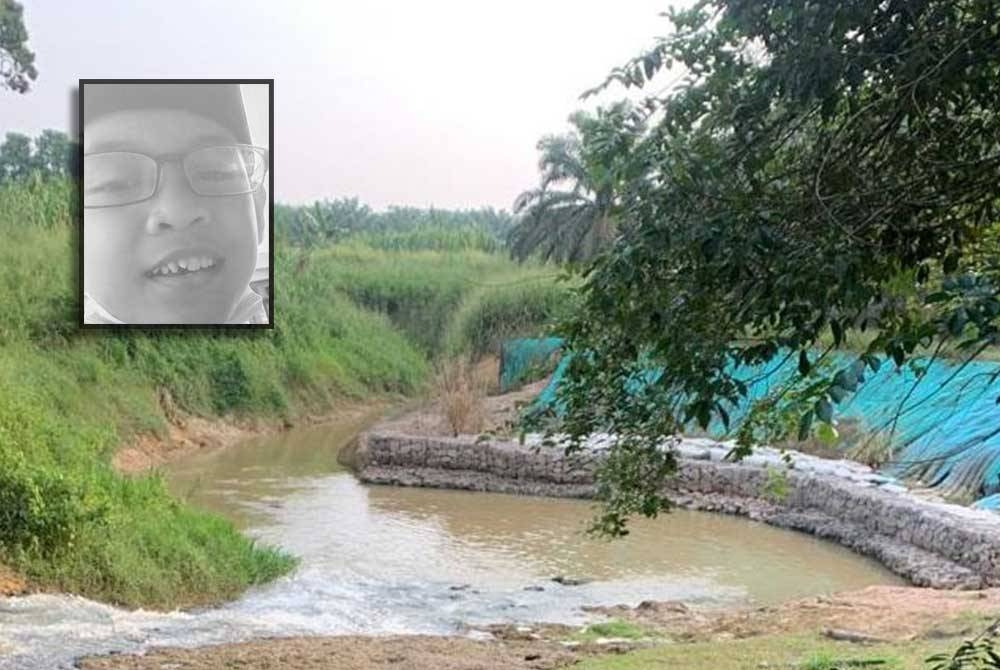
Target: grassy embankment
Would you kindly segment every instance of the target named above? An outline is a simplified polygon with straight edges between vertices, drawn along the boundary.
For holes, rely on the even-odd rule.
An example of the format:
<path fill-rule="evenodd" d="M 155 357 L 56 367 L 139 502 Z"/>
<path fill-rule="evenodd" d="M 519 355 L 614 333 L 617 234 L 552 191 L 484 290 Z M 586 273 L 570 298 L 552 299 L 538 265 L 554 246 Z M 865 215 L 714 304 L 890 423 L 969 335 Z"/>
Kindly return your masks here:
<path fill-rule="evenodd" d="M 172 608 L 229 599 L 251 584 L 268 581 L 292 569 L 296 559 L 275 548 L 260 546 L 237 532 L 229 522 L 170 498 L 159 475 L 123 478 L 108 465 L 113 451 L 138 433 L 166 434 L 168 422 L 162 399 L 183 413 L 208 417 L 233 415 L 292 421 L 301 414 L 329 411 L 344 401 L 421 393 L 434 355 L 445 351 L 482 351 L 499 333 L 538 328 L 547 307 L 558 303 L 551 281 L 527 299 L 518 286 L 492 290 L 475 283 L 523 280 L 550 274 L 539 268 L 518 268 L 500 255 L 466 249 L 459 252 L 378 250 L 361 242 L 307 254 L 281 246 L 275 249 L 276 326 L 273 331 L 227 333 L 214 331 L 80 332 L 77 328 L 75 197 L 71 183 L 55 182 L 33 186 L 0 187 L 0 301 L 4 314 L 0 322 L 0 561 L 42 588 L 63 590 L 129 606 Z"/>
<path fill-rule="evenodd" d="M 762 668 L 787 668 L 795 670 L 846 670 L 850 668 L 872 668 L 880 670 L 926 670 L 929 666 L 924 660 L 933 655 L 944 654 L 950 657 L 963 641 L 990 623 L 991 618 L 971 614 L 958 617 L 947 623 L 955 630 L 943 631 L 941 635 L 902 641 L 865 644 L 831 640 L 815 633 L 773 634 L 738 639 L 669 643 L 623 654 L 603 656 L 585 660 L 573 667 L 579 670 L 646 670 L 680 668 L 687 670 L 754 670 Z"/>
<path fill-rule="evenodd" d="M 835 642 L 816 635 L 770 635 L 737 640 L 667 644 L 625 654 L 586 660 L 574 667 L 580 670 L 646 670 L 676 668 L 695 670 L 786 668 L 801 670 L 845 670 L 849 668 L 876 668 L 880 670 L 914 670 L 926 668 L 923 660 L 932 655 L 942 653 L 951 654 L 964 638 L 959 637 L 936 640 L 924 640 L 861 646 L 847 642 Z"/>

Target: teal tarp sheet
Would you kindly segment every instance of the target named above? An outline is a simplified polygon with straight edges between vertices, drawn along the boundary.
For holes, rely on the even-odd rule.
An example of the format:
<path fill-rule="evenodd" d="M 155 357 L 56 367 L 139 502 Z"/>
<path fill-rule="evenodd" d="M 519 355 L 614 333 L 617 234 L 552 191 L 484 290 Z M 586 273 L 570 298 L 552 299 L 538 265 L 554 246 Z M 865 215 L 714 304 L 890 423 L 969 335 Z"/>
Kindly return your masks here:
<path fill-rule="evenodd" d="M 886 474 L 920 481 L 947 494 L 984 498 L 1000 492 L 1000 361 L 975 361 L 964 366 L 940 360 L 934 362 L 920 361 L 925 372 L 916 387 L 918 372 L 906 364 L 900 368 L 884 360 L 877 373 L 865 370 L 866 378 L 859 388 L 836 407 L 835 417 L 840 421 L 856 422 L 860 431 L 890 435 L 896 450 L 894 460 L 885 468 Z M 774 386 L 796 372 L 797 360 L 793 355 L 787 360 L 777 359 L 766 366 L 742 369 L 735 376 L 748 383 L 750 400 L 762 397 Z M 556 407 L 556 392 L 572 353 L 564 354 L 549 382 L 536 399 L 534 408 Z M 838 366 L 847 366 L 856 358 L 842 354 L 833 362 Z M 725 436 L 721 423 L 710 425 L 710 432 L 717 437 Z M 730 411 L 734 425 L 746 407 Z M 644 377 L 651 382 L 659 376 L 658 371 L 652 370 Z M 982 505 L 1000 505 L 984 500 Z"/>
<path fill-rule="evenodd" d="M 545 365 L 562 347 L 562 338 L 550 337 L 548 338 L 519 338 L 506 341 L 501 345 L 500 360 L 500 375 L 499 384 L 501 392 L 505 392 L 513 388 L 523 381 L 533 368 Z"/>

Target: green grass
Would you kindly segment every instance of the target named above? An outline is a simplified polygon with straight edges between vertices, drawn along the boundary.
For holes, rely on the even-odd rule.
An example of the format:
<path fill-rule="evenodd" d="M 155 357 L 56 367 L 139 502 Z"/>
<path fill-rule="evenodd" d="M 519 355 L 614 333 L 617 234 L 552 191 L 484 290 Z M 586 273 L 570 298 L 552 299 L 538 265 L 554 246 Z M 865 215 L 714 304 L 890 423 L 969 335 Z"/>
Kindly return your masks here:
<path fill-rule="evenodd" d="M 458 308 L 445 334 L 444 347 L 451 354 L 466 353 L 475 358 L 490 354 L 497 355 L 502 342 L 513 337 L 528 336 L 537 336 L 544 333 L 560 317 L 568 314 L 572 308 L 572 294 L 566 284 L 558 283 L 548 278 L 544 281 L 532 281 L 530 277 L 523 280 L 514 280 L 509 283 L 493 287 L 480 288 L 470 294 Z"/>
<path fill-rule="evenodd" d="M 428 250 L 454 252 L 476 250 L 496 254 L 503 253 L 502 242 L 483 225 L 421 224 L 408 229 L 379 232 L 364 232 L 353 235 L 351 239 L 365 244 L 373 248 L 391 251 L 409 251 Z"/>
<path fill-rule="evenodd" d="M 475 313 L 468 301 L 493 299 L 484 283 L 551 282 L 552 269 L 517 265 L 502 255 L 479 251 L 482 241 L 468 232 L 446 241 L 441 250 L 425 250 L 434 235 L 420 230 L 388 241 L 380 249 L 358 241 L 342 247 L 306 251 L 278 246 L 274 254 L 276 328 L 272 331 L 80 331 L 77 327 L 75 190 L 67 180 L 0 188 L 0 301 L 5 313 L 0 322 L 0 560 L 41 585 L 125 605 L 166 608 L 215 602 L 293 569 L 295 559 L 273 548 L 255 545 L 228 523 L 172 499 L 156 477 L 122 478 L 111 469 L 110 458 L 123 441 L 138 433 L 166 434 L 168 409 L 208 417 L 235 415 L 291 420 L 301 415 L 331 410 L 344 401 L 416 395 L 426 390 L 432 363 L 460 309 Z M 466 326 L 455 326 L 453 338 L 475 337 L 475 344 L 452 340 L 457 348 L 481 348 L 488 335 Z M 538 309 L 514 329 L 534 328 L 548 315 Z M 502 316 L 489 322 L 502 329 Z"/>
<path fill-rule="evenodd" d="M 951 653 L 960 643 L 961 639 L 919 640 L 887 644 L 861 645 L 829 640 L 816 635 L 799 634 L 795 635 L 768 635 L 743 639 L 705 642 L 676 642 L 624 654 L 587 659 L 573 667 L 577 670 L 671 670 L 681 668 L 688 670 L 757 670 L 761 668 L 785 668 L 807 670 L 845 670 L 861 667 L 883 670 L 915 670 L 924 668 L 924 659 L 933 654 L 942 652 Z M 884 661 L 877 665 L 863 665 L 860 661 Z"/>
<path fill-rule="evenodd" d="M 357 306 L 383 314 L 428 356 L 436 356 L 447 350 L 451 352 L 470 350 L 477 354 L 496 352 L 500 339 L 511 334 L 539 334 L 565 301 L 567 288 L 555 281 L 557 271 L 551 267 L 530 264 L 518 265 L 503 255 L 476 250 L 446 251 L 426 250 L 387 252 L 356 241 L 331 248 L 312 251 L 305 264 L 321 278 L 321 283 L 340 287 Z"/>
<path fill-rule="evenodd" d="M 602 638 L 614 638 L 632 640 L 657 636 L 655 633 L 637 625 L 620 619 L 613 619 L 609 621 L 590 624 L 575 634 L 572 639 L 583 642 L 592 642 Z"/>

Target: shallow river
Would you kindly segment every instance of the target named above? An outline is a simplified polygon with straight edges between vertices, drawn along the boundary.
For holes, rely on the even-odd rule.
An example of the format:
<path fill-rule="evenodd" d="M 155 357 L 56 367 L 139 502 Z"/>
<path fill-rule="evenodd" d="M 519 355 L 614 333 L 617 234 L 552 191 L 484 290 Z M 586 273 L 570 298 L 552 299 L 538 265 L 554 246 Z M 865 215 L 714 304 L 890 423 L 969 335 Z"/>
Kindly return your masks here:
<path fill-rule="evenodd" d="M 315 427 L 248 441 L 238 447 L 192 457 L 169 468 L 170 487 L 179 495 L 231 518 L 251 535 L 295 553 L 303 560 L 295 573 L 220 608 L 174 613 L 128 612 L 76 597 L 40 595 L 0 600 L 0 668 L 69 668 L 72 658 L 89 653 L 136 650 L 155 645 L 193 645 L 277 635 L 363 633 L 446 633 L 459 631 L 462 623 L 525 621 L 585 622 L 581 606 L 673 599 L 696 605 L 769 604 L 790 598 L 901 581 L 879 565 L 837 546 L 804 535 L 733 517 L 684 511 L 634 523 L 630 537 L 612 542 L 586 538 L 582 533 L 593 511 L 589 502 L 436 490 L 364 486 L 337 464 L 336 453 L 375 417 L 329 426 Z M 564 586 L 551 580 L 560 575 L 588 581 L 580 586 Z"/>

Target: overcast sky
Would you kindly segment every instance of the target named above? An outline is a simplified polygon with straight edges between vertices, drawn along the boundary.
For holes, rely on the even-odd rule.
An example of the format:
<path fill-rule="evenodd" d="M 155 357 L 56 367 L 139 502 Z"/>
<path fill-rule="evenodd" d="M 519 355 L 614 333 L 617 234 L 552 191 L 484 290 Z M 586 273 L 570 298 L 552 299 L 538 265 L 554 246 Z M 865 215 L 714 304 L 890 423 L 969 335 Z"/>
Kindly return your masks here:
<path fill-rule="evenodd" d="M 573 0 L 508 0 L 504 2 L 372 0 L 345 2 L 318 0 L 314 2 L 113 0 L 107 1 L 21 0 L 39 75 L 29 95 L 0 92 L 0 132 L 15 130 L 33 135 L 45 128 L 71 129 L 70 93 L 79 78 L 275 78 L 275 195 L 277 202 L 296 203 L 352 195 L 379 209 L 391 204 L 456 208 L 486 206 L 509 209 L 516 194 L 537 181 L 535 144 L 541 135 L 566 131 L 568 114 L 582 106 L 578 95 L 669 30 L 669 21 L 658 16 L 671 0 L 629 0 L 619 3 Z M 623 94 L 617 89 L 605 101 Z"/>

